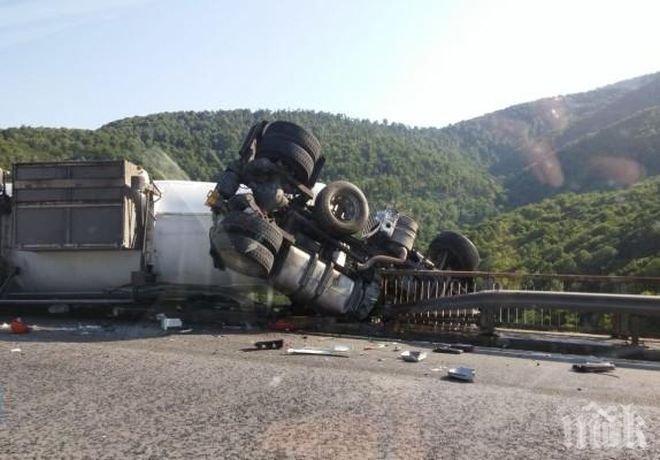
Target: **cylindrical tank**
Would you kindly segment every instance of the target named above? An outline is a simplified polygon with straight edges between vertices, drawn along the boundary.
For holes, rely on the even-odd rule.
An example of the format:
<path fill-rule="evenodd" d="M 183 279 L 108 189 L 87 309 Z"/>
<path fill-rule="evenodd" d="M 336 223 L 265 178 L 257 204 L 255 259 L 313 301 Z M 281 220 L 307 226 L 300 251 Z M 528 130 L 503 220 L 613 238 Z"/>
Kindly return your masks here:
<path fill-rule="evenodd" d="M 312 256 L 296 246 L 290 246 L 287 251 L 286 257 L 279 270 L 272 280 L 273 286 L 296 301 L 309 303 L 326 314 L 341 315 L 346 314 L 354 308 L 355 290 L 360 288 L 352 279 L 334 269 L 329 268 L 327 264 L 317 259 L 312 261 Z"/>

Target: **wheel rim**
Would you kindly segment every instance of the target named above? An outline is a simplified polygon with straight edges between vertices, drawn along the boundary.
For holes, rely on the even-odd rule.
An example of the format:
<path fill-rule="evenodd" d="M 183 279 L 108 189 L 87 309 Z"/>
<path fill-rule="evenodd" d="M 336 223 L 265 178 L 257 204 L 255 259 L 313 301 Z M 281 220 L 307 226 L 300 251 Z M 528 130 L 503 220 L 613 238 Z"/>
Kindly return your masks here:
<path fill-rule="evenodd" d="M 330 201 L 330 209 L 334 217 L 341 222 L 351 222 L 357 219 L 360 206 L 359 200 L 351 194 L 337 194 L 332 197 Z"/>

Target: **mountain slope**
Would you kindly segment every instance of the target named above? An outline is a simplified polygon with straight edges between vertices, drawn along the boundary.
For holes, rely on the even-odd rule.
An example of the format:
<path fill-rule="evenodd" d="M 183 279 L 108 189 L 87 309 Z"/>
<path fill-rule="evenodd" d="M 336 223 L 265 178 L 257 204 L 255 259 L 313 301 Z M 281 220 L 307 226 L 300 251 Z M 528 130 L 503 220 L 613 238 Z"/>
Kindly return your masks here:
<path fill-rule="evenodd" d="M 660 178 L 654 178 L 624 190 L 580 194 L 566 193 L 500 215 L 470 229 L 469 233 L 479 248 L 483 258 L 482 269 L 501 271 L 610 274 L 616 273 L 660 276 Z"/>
<path fill-rule="evenodd" d="M 452 135 L 461 150 L 468 152 L 474 159 L 488 169 L 503 185 L 507 193 L 505 204 L 510 207 L 528 203 L 565 191 L 586 191 L 623 185 L 613 170 L 618 163 L 638 171 L 637 178 L 658 174 L 658 154 L 648 154 L 649 146 L 638 143 L 640 133 L 658 150 L 657 138 L 648 131 L 657 131 L 657 112 L 660 107 L 660 72 L 621 82 L 588 92 L 539 100 L 515 106 L 448 127 L 442 133 Z M 610 139 L 614 134 L 618 138 L 618 149 L 597 140 Z M 602 157 L 607 157 L 608 166 L 594 165 Z M 599 179 L 593 182 L 589 167 L 595 168 Z M 573 156 L 576 152 L 580 157 L 575 162 Z"/>

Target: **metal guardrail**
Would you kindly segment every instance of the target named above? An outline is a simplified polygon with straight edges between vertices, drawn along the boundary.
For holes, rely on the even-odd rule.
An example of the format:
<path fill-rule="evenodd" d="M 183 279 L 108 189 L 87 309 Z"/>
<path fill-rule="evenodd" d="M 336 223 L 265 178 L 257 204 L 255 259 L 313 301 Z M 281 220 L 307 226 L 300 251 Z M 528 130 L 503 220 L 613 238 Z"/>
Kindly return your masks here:
<path fill-rule="evenodd" d="M 430 327 L 436 330 L 479 328 L 483 332 L 492 332 L 497 328 L 505 328 L 596 333 L 629 338 L 636 343 L 641 333 L 650 337 L 660 337 L 660 296 L 638 294 L 646 290 L 660 291 L 660 277 L 608 276 L 594 275 L 500 273 L 495 272 L 423 271 L 391 269 L 381 271 L 383 299 L 383 308 L 386 315 L 405 320 L 414 327 Z M 650 318 L 640 323 L 640 317 Z"/>

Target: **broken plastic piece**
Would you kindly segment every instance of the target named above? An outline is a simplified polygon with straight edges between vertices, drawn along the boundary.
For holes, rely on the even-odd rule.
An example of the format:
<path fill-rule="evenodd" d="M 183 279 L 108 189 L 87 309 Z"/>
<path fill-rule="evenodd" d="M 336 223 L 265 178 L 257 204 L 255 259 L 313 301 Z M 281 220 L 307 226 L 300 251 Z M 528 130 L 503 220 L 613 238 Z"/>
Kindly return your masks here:
<path fill-rule="evenodd" d="M 10 325 L 11 331 L 12 333 L 17 334 L 24 334 L 30 332 L 30 329 L 28 325 L 24 323 L 20 317 L 18 317 L 11 321 Z"/>
<path fill-rule="evenodd" d="M 448 371 L 448 377 L 460 380 L 469 382 L 473 382 L 476 374 L 476 369 L 464 366 L 454 368 L 450 368 Z"/>
<path fill-rule="evenodd" d="M 407 362 L 419 362 L 423 360 L 428 356 L 425 352 L 417 351 L 412 351 L 406 350 L 400 355 L 403 360 Z"/>
<path fill-rule="evenodd" d="M 319 348 L 312 348 L 304 347 L 306 348 L 295 349 L 291 348 L 287 350 L 287 353 L 293 355 L 319 355 L 326 356 L 345 357 L 349 357 L 345 353 L 351 349 L 347 346 L 337 345 L 332 348 L 325 349 Z"/>
<path fill-rule="evenodd" d="M 573 370 L 577 372 L 593 372 L 591 373 L 607 372 L 615 370 L 615 366 L 613 363 L 604 361 L 586 361 L 582 363 L 577 363 L 572 366 Z"/>
<path fill-rule="evenodd" d="M 170 318 L 162 317 L 161 320 L 161 327 L 163 330 L 167 330 L 171 328 L 173 328 L 182 327 L 182 323 L 181 319 L 177 318 Z"/>

